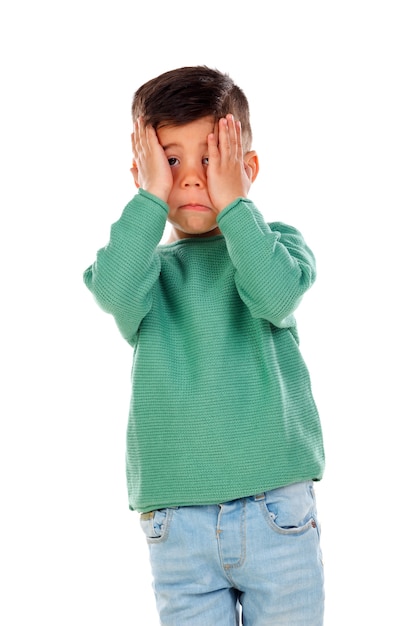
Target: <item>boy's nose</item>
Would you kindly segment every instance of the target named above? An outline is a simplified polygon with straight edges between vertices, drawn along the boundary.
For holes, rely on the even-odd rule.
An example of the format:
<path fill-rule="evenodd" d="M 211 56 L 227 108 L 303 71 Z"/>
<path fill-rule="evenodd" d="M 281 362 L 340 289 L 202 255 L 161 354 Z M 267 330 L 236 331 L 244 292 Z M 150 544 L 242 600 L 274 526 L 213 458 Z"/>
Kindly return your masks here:
<path fill-rule="evenodd" d="M 182 185 L 185 187 L 200 187 L 204 186 L 204 177 L 203 172 L 199 172 L 193 168 L 184 173 L 182 180 Z"/>

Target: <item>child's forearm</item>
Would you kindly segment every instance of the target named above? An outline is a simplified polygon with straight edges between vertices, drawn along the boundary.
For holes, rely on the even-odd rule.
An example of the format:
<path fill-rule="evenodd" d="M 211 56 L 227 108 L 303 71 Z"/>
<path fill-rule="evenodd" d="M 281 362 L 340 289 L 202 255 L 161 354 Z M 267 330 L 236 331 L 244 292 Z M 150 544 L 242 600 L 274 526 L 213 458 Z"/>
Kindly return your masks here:
<path fill-rule="evenodd" d="M 253 203 L 246 199 L 240 199 L 230 205 L 219 215 L 218 222 L 226 241 L 230 258 L 236 269 L 235 282 L 241 296 L 255 317 L 263 318 L 278 326 L 282 325 L 284 319 L 293 313 L 305 292 L 310 288 L 316 277 L 315 259 L 313 254 L 296 228 L 278 222 L 275 229 L 271 229 Z"/>
<path fill-rule="evenodd" d="M 96 261 L 84 272 L 84 282 L 93 294 L 101 308 L 114 316 L 122 333 L 128 341 L 132 341 L 141 321 L 151 307 L 151 294 L 152 286 L 159 276 L 160 266 L 155 250 L 163 235 L 168 209 L 166 204 L 141 189 L 124 210 L 119 220 L 112 225 L 110 239 L 107 245 L 98 251 Z"/>

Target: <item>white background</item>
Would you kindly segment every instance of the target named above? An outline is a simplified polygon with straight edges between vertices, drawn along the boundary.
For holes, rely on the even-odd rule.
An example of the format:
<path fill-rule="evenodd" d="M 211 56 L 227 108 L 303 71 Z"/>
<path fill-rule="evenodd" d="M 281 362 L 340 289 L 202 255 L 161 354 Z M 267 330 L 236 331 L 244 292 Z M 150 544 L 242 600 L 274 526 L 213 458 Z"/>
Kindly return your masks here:
<path fill-rule="evenodd" d="M 415 625 L 415 521 L 416 315 L 415 300 L 416 126 L 416 21 L 412 1 L 337 1 L 249 2 L 244 0 L 155 2 L 71 0 L 66 2 L 18 1 L 3 4 L 0 15 L 1 89 L 0 142 L 1 158 L 1 359 L 0 508 L 1 623 L 5 626 L 157 625 L 146 546 L 135 514 L 128 510 L 124 471 L 124 446 L 128 407 L 131 350 L 120 337 L 112 319 L 99 310 L 82 281 L 82 272 L 94 259 L 96 250 L 107 242 L 110 227 L 135 192 L 130 175 L 131 97 L 140 84 L 162 72 L 183 65 L 206 64 L 227 72 L 245 91 L 251 104 L 254 144 L 262 166 L 251 195 L 268 220 L 285 220 L 300 229 L 317 256 L 318 280 L 297 311 L 302 350 L 308 363 L 323 424 L 327 457 L 326 477 L 317 487 L 326 577 L 326 626 Z"/>

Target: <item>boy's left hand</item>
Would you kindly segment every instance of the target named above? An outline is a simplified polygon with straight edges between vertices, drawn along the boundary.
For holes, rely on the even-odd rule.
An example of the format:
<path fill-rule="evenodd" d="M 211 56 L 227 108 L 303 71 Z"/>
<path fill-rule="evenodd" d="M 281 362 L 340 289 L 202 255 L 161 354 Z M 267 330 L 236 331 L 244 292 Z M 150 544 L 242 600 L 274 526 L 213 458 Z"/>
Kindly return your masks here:
<path fill-rule="evenodd" d="M 239 121 L 235 121 L 233 115 L 229 114 L 225 118 L 221 118 L 218 123 L 218 140 L 213 132 L 208 137 L 208 153 L 209 159 L 207 173 L 208 192 L 215 211 L 219 213 L 229 204 L 239 197 L 247 197 L 252 181 L 252 169 L 245 161 L 242 144 L 241 125 Z"/>

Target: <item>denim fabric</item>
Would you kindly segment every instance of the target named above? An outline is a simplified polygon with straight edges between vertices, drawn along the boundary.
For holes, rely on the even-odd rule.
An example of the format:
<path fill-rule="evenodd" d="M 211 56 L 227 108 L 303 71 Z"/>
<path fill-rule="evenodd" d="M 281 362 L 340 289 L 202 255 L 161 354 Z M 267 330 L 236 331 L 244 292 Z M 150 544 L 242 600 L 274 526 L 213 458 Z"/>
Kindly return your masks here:
<path fill-rule="evenodd" d="M 147 537 L 157 606 L 162 626 L 237 626 L 242 618 L 244 626 L 322 626 L 324 605 L 323 571 L 317 515 L 313 483 L 309 481 L 280 488 L 261 494 L 216 505 L 170 508 L 142 514 L 141 525 Z"/>

